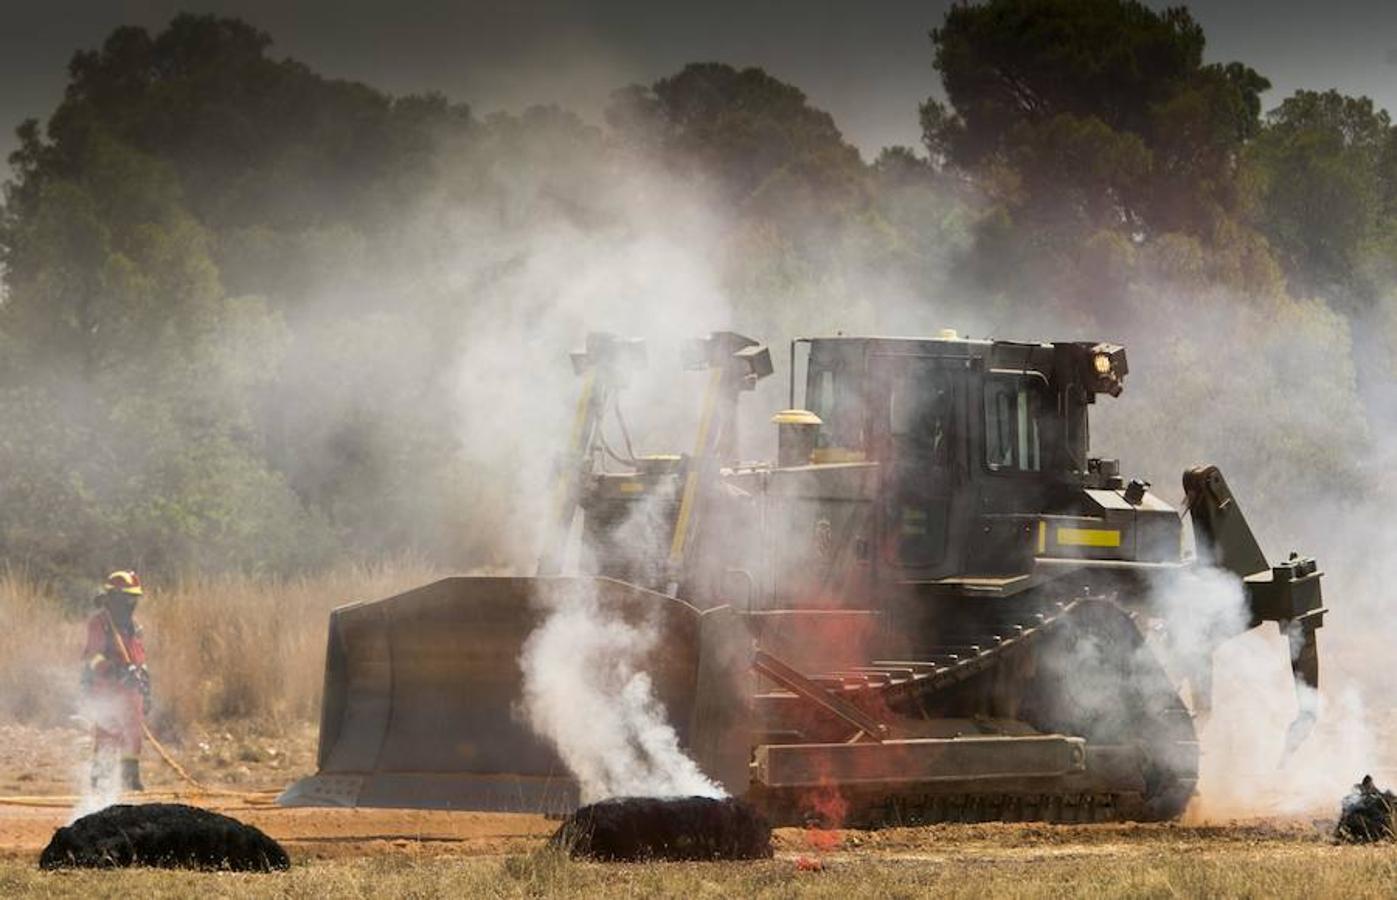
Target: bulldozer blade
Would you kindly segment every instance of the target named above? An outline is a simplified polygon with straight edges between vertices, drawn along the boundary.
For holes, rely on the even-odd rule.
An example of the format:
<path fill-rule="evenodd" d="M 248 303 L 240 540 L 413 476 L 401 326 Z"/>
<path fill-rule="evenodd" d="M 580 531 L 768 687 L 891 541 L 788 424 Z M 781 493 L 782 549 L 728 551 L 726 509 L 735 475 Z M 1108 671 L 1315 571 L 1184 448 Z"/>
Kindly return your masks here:
<path fill-rule="evenodd" d="M 746 732 L 740 679 L 728 677 L 742 666 L 739 618 L 726 607 L 701 612 L 685 602 L 611 579 L 583 577 L 454 577 L 383 600 L 337 608 L 330 619 L 317 773 L 290 786 L 279 798 L 279 804 L 419 808 L 567 814 L 579 806 L 579 788 L 550 744 L 532 731 L 525 712 L 520 650 L 551 609 L 571 603 L 592 603 L 609 619 L 653 626 L 659 636 L 643 665 L 681 743 L 711 778 L 741 790 L 745 774 Z"/>

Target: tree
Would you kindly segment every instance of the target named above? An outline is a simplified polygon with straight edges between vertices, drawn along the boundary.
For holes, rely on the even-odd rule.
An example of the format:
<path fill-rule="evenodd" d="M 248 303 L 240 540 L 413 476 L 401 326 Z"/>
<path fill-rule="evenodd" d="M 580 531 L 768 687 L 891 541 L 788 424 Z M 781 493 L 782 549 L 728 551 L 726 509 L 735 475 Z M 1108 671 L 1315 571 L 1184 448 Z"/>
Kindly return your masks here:
<path fill-rule="evenodd" d="M 281 568 L 314 561 L 327 549 L 327 532 L 262 456 L 256 434 L 256 400 L 277 367 L 284 342 L 281 318 L 260 299 L 228 296 L 215 257 L 217 237 L 193 212 L 179 166 L 135 122 L 160 104 L 148 96 L 158 78 L 150 57 L 162 43 L 136 29 L 118 29 L 99 54 L 77 54 L 72 67 L 75 83 L 43 136 L 34 122 L 22 127 L 0 228 L 6 300 L 0 311 L 0 329 L 9 352 L 0 393 L 0 415 L 25 427 L 0 448 L 0 547 L 8 558 L 23 560 L 40 572 L 101 568 L 115 558 L 167 570 L 189 565 Z M 176 57 L 197 56 L 196 46 L 171 48 Z"/>
<path fill-rule="evenodd" d="M 899 271 L 909 272 L 921 265 L 923 243 L 938 239 L 938 232 L 901 231 L 892 218 L 908 223 L 928 221 L 908 204 L 897 204 L 891 185 L 899 179 L 864 164 L 857 150 L 847 142 L 828 113 L 811 105 L 805 93 L 759 69 L 707 63 L 692 65 L 649 86 L 631 86 L 616 93 L 606 116 L 633 166 L 661 170 L 675 184 L 690 186 L 722 226 L 714 267 L 722 273 L 724 290 L 744 315 L 744 326 L 758 333 L 791 333 L 812 326 L 815 309 L 839 309 L 850 322 L 855 314 L 849 280 L 871 281 L 867 273 L 895 270 L 894 261 L 910 263 Z M 877 305 L 875 295 L 863 299 L 865 312 Z"/>
<path fill-rule="evenodd" d="M 278 306 L 304 296 L 305 270 L 275 257 L 280 242 L 316 241 L 345 223 L 369 233 L 427 188 L 440 142 L 470 132 L 476 125 L 467 107 L 449 104 L 439 96 L 393 98 L 362 84 L 323 78 L 296 61 L 270 57 L 271 36 L 239 20 L 182 13 L 157 35 L 135 27 L 117 28 L 98 49 L 76 53 L 69 67 L 70 81 L 64 99 L 47 123 L 47 142 L 40 142 L 37 126 L 30 126 L 18 159 L 17 200 L 28 198 L 46 178 L 68 176 L 84 167 L 92 142 L 116 141 L 168 164 L 183 189 L 186 209 L 218 239 L 213 249 L 226 283 L 234 294 L 261 290 Z M 249 242 L 221 238 L 258 230 L 275 234 L 265 254 L 248 254 Z M 384 261 L 360 255 L 360 266 L 369 271 Z"/>
<path fill-rule="evenodd" d="M 631 86 L 615 93 L 606 120 L 632 147 L 656 156 L 675 169 L 709 180 L 737 207 L 768 215 L 793 213 L 809 222 L 809 215 L 831 214 L 867 203 L 864 169 L 857 150 L 845 141 L 829 113 L 810 106 L 803 92 L 757 68 L 737 69 L 721 63 L 693 64 L 649 87 Z"/>
<path fill-rule="evenodd" d="M 1397 187 L 1397 134 L 1386 111 L 1375 109 L 1370 98 L 1345 96 L 1333 90 L 1321 92 L 1299 90 L 1266 117 L 1266 127 L 1250 150 L 1249 159 L 1263 185 L 1255 222 L 1277 250 L 1291 282 L 1301 292 L 1320 292 L 1352 311 L 1368 306 L 1392 273 L 1379 271 L 1391 254 L 1397 227 L 1393 226 L 1394 192 Z"/>
<path fill-rule="evenodd" d="M 1239 205 L 1232 185 L 1239 150 L 1258 129 L 1259 95 L 1270 84 L 1245 65 L 1203 65 L 1204 33 L 1184 7 L 1157 12 L 1134 0 L 993 0 L 981 5 L 955 5 L 932 35 L 935 68 L 941 73 L 950 108 L 929 100 L 922 110 L 924 141 L 934 156 L 980 176 L 1015 215 L 1038 222 L 1067 222 L 1093 229 L 1107 227 L 1138 235 L 1178 230 L 1204 234 Z"/>
<path fill-rule="evenodd" d="M 63 169 L 25 168 L 23 161 L 52 157 L 52 146 L 40 145 L 33 129 L 26 130 L 19 169 L 26 178 L 14 188 L 4 231 L 7 301 L 0 313 L 0 326 L 12 351 L 0 400 L 0 416 L 25 426 L 0 446 L 0 545 L 9 559 L 23 559 L 38 572 L 60 573 L 68 568 L 98 569 L 112 559 L 127 559 L 158 570 L 205 563 L 276 568 L 313 560 L 324 548 L 323 534 L 281 477 L 266 467 L 253 440 L 253 398 L 277 363 L 281 323 L 258 299 L 226 297 L 211 255 L 211 236 L 186 208 L 173 168 L 100 132 L 89 135 Z"/>

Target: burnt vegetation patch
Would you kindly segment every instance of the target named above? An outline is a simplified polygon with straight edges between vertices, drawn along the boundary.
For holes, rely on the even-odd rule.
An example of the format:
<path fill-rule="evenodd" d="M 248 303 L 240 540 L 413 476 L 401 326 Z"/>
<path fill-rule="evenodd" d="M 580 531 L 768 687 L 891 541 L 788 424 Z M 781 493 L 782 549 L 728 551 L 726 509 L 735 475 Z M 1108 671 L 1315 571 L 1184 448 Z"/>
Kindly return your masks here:
<path fill-rule="evenodd" d="M 1341 812 L 1335 831 L 1335 839 L 1345 843 L 1370 843 L 1397 838 L 1397 794 L 1377 787 L 1370 775 L 1366 775 L 1342 801 Z"/>
<path fill-rule="evenodd" d="M 140 805 L 115 805 L 81 818 L 69 826 L 59 828 L 39 858 L 40 869 L 146 867 L 239 871 L 268 871 L 289 869 L 289 857 L 279 844 L 258 829 L 227 816 L 182 804 L 148 804 Z"/>
<path fill-rule="evenodd" d="M 632 861 L 663 860 L 677 861 L 761 859 L 773 856 L 770 825 L 755 809 L 736 799 L 688 798 L 614 798 L 581 807 L 565 820 L 548 844 L 575 857 L 604 861 Z"/>

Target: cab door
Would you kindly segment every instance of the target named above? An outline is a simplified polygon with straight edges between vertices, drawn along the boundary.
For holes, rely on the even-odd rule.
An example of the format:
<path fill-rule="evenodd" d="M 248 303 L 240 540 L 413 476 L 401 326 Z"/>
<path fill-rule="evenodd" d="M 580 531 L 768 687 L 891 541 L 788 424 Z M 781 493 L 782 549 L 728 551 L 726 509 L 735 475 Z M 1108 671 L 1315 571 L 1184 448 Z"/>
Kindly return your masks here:
<path fill-rule="evenodd" d="M 938 576 L 949 567 L 954 536 L 953 500 L 961 481 L 965 440 L 964 426 L 965 360 L 926 356 L 890 356 L 873 359 L 873 395 L 870 400 L 872 430 L 878 458 L 887 467 L 883 495 L 881 562 L 901 572 L 900 580 L 918 580 Z"/>

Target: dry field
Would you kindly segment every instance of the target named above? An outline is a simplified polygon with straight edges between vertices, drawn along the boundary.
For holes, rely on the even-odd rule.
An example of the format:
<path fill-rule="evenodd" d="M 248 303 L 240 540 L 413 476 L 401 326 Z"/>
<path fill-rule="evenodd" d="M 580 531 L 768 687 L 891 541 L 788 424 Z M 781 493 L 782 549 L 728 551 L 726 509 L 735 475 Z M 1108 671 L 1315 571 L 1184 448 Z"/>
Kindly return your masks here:
<path fill-rule="evenodd" d="M 778 831 L 776 859 L 754 863 L 606 865 L 573 862 L 543 849 L 555 823 L 536 817 L 391 811 L 282 810 L 269 805 L 275 791 L 312 768 L 327 611 L 340 602 L 386 596 L 437 577 L 425 566 L 402 564 L 349 568 L 310 579 L 263 581 L 242 578 L 196 579 L 156 587 L 142 611 L 151 647 L 158 702 L 154 725 L 194 776 L 207 784 L 249 793 L 245 800 L 178 795 L 185 787 L 148 753 L 149 799 L 176 799 L 212 806 L 259 826 L 286 845 L 294 860 L 291 872 L 262 876 L 148 871 L 40 873 L 34 865 L 40 850 L 69 814 L 73 785 L 84 769 L 89 746 L 81 723 L 72 720 L 82 606 L 67 607 L 47 590 L 13 574 L 0 579 L 0 613 L 11 626 L 0 633 L 0 896 L 589 896 L 824 896 L 841 898 L 900 896 L 1254 896 L 1258 897 L 1391 896 L 1397 893 L 1397 846 L 1337 847 L 1328 837 L 1338 792 L 1308 815 L 1247 819 L 1229 824 L 1061 827 L 1029 825 L 944 826 L 871 832 Z"/>
<path fill-rule="evenodd" d="M 353 565 L 313 576 L 285 579 L 238 576 L 195 576 L 149 587 L 136 616 L 144 628 L 157 703 L 150 719 L 156 732 L 178 744 L 191 727 L 214 728 L 230 722 L 273 734 L 314 720 L 318 710 L 329 610 L 347 602 L 379 599 L 437 579 L 443 574 L 410 560 L 378 565 Z M 48 726 L 69 724 L 77 699 L 84 617 L 91 612 L 89 597 L 66 598 L 16 572 L 0 573 L 0 659 L 0 723 Z"/>
<path fill-rule="evenodd" d="M 179 794 L 183 787 L 170 773 L 152 765 L 150 802 L 177 800 L 215 808 L 261 828 L 284 844 L 293 858 L 293 870 L 269 876 L 148 871 L 42 873 L 35 866 L 39 851 L 71 813 L 63 773 L 82 766 L 83 735 L 74 729 L 0 727 L 0 896 L 349 896 L 588 896 L 808 896 L 840 898 L 902 896 L 1364 897 L 1397 894 L 1397 844 L 1365 847 L 1335 845 L 1329 837 L 1333 823 L 1320 816 L 1256 819 L 1220 824 L 1057 826 L 1025 824 L 940 826 L 873 831 L 777 831 L 775 859 L 756 863 L 609 865 L 573 862 L 544 849 L 555 823 L 541 817 L 416 811 L 281 809 L 270 804 L 276 790 L 312 764 L 313 730 L 280 737 L 200 731 L 184 758 L 205 783 L 249 792 L 244 799 Z"/>
<path fill-rule="evenodd" d="M 541 848 L 551 823 L 533 817 L 351 812 L 319 814 L 313 825 L 303 813 L 246 809 L 232 811 L 284 841 L 293 855 L 293 870 L 269 876 L 148 871 L 40 873 L 22 853 L 0 863 L 0 894 L 7 896 L 319 896 L 488 897 L 563 896 L 910 897 L 914 896 L 1107 897 L 1343 897 L 1390 896 L 1397 887 L 1397 850 L 1393 847 L 1336 847 L 1310 825 L 1260 824 L 1212 827 L 1134 826 L 1045 827 L 1028 825 L 950 826 L 835 835 L 830 849 L 815 851 L 800 830 L 780 830 L 774 860 L 744 863 L 613 865 L 574 862 Z M 378 829 L 385 836 L 370 842 L 360 832 Z"/>

